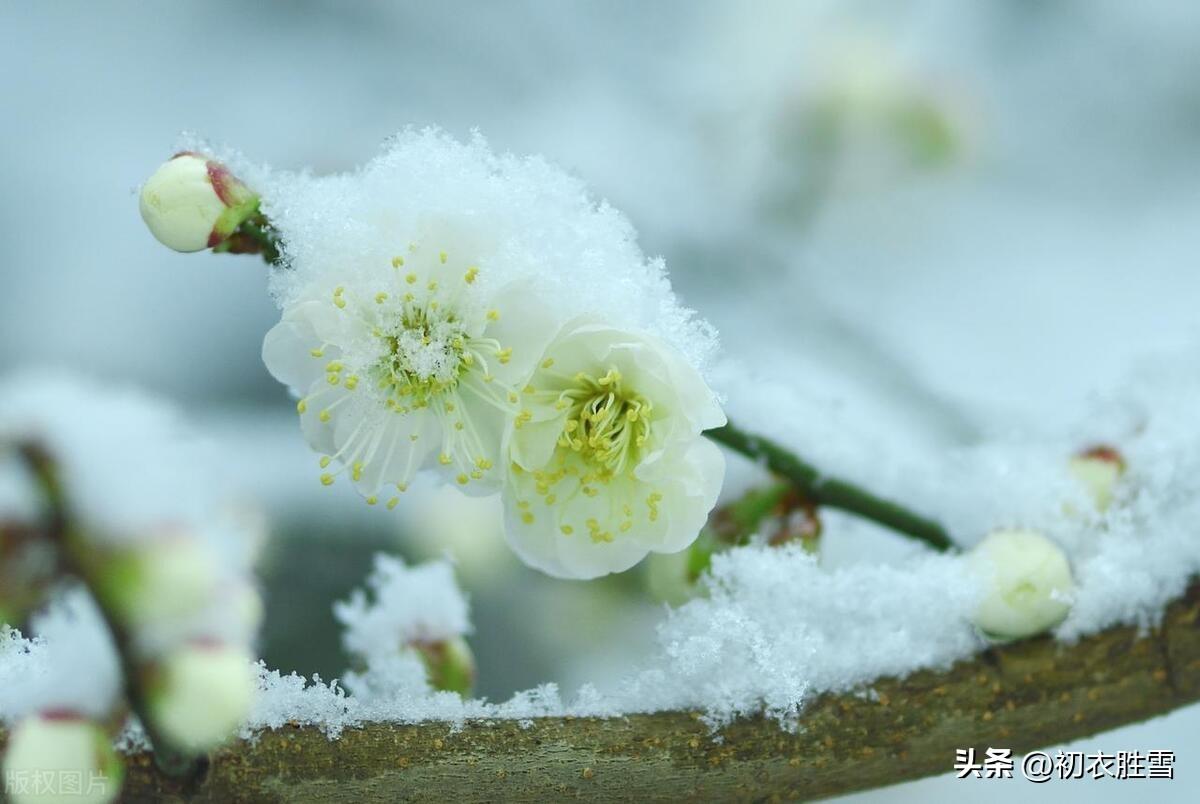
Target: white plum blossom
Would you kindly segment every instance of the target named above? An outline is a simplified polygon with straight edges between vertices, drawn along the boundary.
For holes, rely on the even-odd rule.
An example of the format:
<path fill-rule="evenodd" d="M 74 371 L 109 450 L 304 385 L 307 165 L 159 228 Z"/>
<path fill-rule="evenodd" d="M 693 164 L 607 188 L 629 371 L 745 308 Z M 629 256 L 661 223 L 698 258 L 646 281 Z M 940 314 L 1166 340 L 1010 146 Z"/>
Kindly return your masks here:
<path fill-rule="evenodd" d="M 582 183 L 539 158 L 494 154 L 479 135 L 464 144 L 434 130 L 407 131 L 393 138 L 380 156 L 355 173 L 322 177 L 279 173 L 238 165 L 263 192 L 263 209 L 280 238 L 283 268 L 272 273 L 272 290 L 282 310 L 281 322 L 267 334 L 262 354 L 269 371 L 297 394 L 302 429 L 311 447 L 321 454 L 320 480 L 328 486 L 344 475 L 369 502 L 396 505 L 417 471 L 432 468 L 453 486 L 472 494 L 493 494 L 503 486 L 507 469 L 501 459 L 505 430 L 521 410 L 521 394 L 549 342 L 566 322 L 591 314 L 610 325 L 647 331 L 675 347 L 690 365 L 702 367 L 716 345 L 713 329 L 678 304 L 660 260 L 648 260 L 637 246 L 632 227 L 614 208 L 591 197 Z"/>
<path fill-rule="evenodd" d="M 314 285 L 286 310 L 280 323 L 267 334 L 263 348 L 264 362 L 273 375 L 301 395 L 297 407 L 309 445 L 323 454 L 321 481 L 328 486 L 343 471 L 372 505 L 386 484 L 403 492 L 415 473 L 426 466 L 438 467 L 453 483 L 494 492 L 502 482 L 496 469 L 504 426 L 517 410 L 518 394 L 553 329 L 551 319 L 523 281 L 496 286 L 485 281 L 487 247 L 472 244 L 465 226 L 450 225 L 419 234 L 364 274 L 336 275 Z"/>
<path fill-rule="evenodd" d="M 716 501 L 724 475 L 724 457 L 718 448 L 700 433 L 726 423 L 723 412 L 699 373 L 671 347 L 649 334 L 616 328 L 586 317 L 567 324 L 549 347 L 521 396 L 522 408 L 513 420 L 508 441 L 509 478 L 504 493 L 508 540 L 515 551 L 529 564 L 555 576 L 584 579 L 625 570 L 651 552 L 676 552 L 693 543 Z"/>

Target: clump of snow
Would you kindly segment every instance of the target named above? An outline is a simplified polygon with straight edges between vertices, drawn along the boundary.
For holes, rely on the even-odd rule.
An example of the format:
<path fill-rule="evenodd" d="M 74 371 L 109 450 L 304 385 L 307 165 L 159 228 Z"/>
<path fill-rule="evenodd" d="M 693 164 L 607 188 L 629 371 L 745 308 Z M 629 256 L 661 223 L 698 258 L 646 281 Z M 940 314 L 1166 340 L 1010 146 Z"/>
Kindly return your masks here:
<path fill-rule="evenodd" d="M 11 724 L 27 714 L 48 709 L 68 709 L 98 719 L 107 714 L 121 686 L 119 663 L 114 646 L 93 601 L 82 589 L 71 587 L 31 620 L 32 637 L 26 638 L 17 630 L 0 626 L 0 722 Z"/>
<path fill-rule="evenodd" d="M 715 556 L 708 581 L 709 597 L 695 599 L 673 612 L 658 632 L 659 650 L 649 666 L 615 694 L 623 710 L 696 709 L 715 727 L 760 710 L 792 727 L 797 723 L 804 703 L 823 692 L 845 692 L 885 675 L 905 675 L 917 669 L 944 667 L 975 652 L 983 643 L 969 623 L 979 590 L 956 556 L 924 556 L 903 566 L 861 566 L 828 572 L 799 546 L 748 547 Z"/>
<path fill-rule="evenodd" d="M 343 643 L 347 651 L 358 656 L 367 657 L 396 650 L 404 644 L 414 642 L 437 642 L 470 633 L 467 599 L 455 583 L 453 567 L 447 560 L 433 561 L 410 568 L 401 559 L 383 554 L 375 556 L 373 571 L 367 579 L 368 590 L 355 589 L 349 600 L 333 604 L 335 617 L 344 626 Z"/>
<path fill-rule="evenodd" d="M 716 349 L 715 330 L 677 302 L 661 259 L 648 259 L 637 246 L 635 229 L 619 211 L 590 195 L 585 184 L 539 157 L 494 153 L 478 132 L 465 144 L 435 129 L 406 130 L 389 140 L 382 153 L 355 173 L 322 177 L 265 170 L 232 153 L 221 156 L 264 197 L 264 209 L 281 234 L 288 269 L 272 272 L 272 291 L 282 307 L 313 287 L 352 286 L 371 279 L 397 255 L 407 254 L 408 244 L 459 232 L 442 248 L 469 252 L 480 269 L 479 285 L 501 287 L 513 281 L 536 280 L 538 298 L 565 320 L 584 314 L 596 315 L 612 326 L 650 331 L 673 345 L 701 368 Z"/>
<path fill-rule="evenodd" d="M 184 525 L 208 522 L 213 509 L 230 499 L 230 489 L 223 488 L 219 454 L 184 427 L 177 412 L 164 401 L 132 389 L 114 389 L 54 370 L 29 370 L 6 375 L 0 382 L 0 440 L 11 443 L 37 441 L 53 455 L 63 486 L 69 490 L 74 514 L 89 523 L 90 538 L 114 544 L 136 540 L 166 522 Z"/>

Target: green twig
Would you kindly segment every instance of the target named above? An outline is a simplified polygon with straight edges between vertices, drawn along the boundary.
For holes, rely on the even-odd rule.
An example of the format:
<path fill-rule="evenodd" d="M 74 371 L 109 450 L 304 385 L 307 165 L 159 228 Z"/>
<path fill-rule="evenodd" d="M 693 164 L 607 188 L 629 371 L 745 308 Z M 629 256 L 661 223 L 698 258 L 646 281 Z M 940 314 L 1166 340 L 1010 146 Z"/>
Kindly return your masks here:
<path fill-rule="evenodd" d="M 773 472 L 789 481 L 814 504 L 843 510 L 855 514 L 925 543 L 940 551 L 950 551 L 954 545 L 945 529 L 938 523 L 919 515 L 897 503 L 881 498 L 849 482 L 836 478 L 827 477 L 814 467 L 779 445 L 765 438 L 748 433 L 731 424 L 707 431 L 706 435 L 715 441 L 757 462 L 762 463 Z"/>

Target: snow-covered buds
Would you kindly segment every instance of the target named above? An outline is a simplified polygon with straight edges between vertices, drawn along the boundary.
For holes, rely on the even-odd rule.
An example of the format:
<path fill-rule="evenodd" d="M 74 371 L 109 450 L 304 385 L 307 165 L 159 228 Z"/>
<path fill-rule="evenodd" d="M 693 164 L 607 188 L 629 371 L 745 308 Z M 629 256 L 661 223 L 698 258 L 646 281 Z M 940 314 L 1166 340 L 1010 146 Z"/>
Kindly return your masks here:
<path fill-rule="evenodd" d="M 26 716 L 10 733 L 3 763 L 5 794 L 13 804 L 48 804 L 52 802 L 70 802 L 78 804 L 107 804 L 115 799 L 120 790 L 125 768 L 113 748 L 109 735 L 97 724 L 75 713 L 52 711 Z"/>
<path fill-rule="evenodd" d="M 244 222 L 258 211 L 259 197 L 250 190 L 221 163 L 194 152 L 181 152 L 160 166 L 142 187 L 139 206 L 142 218 L 156 239 L 174 251 L 193 252 L 218 246 L 232 236 Z"/>
<path fill-rule="evenodd" d="M 21 494 L 39 515 L 31 532 L 3 531 L 3 550 L 40 541 L 54 559 L 49 564 L 54 590 L 67 590 L 50 599 L 51 608 L 73 600 L 72 660 L 55 669 L 56 681 L 27 705 L 1 713 L 6 719 L 41 709 L 79 709 L 101 720 L 133 710 L 163 765 L 183 774 L 196 767 L 196 755 L 230 736 L 246 715 L 255 686 L 249 650 L 262 611 L 250 569 L 263 533 L 259 521 L 232 504 L 231 491 L 214 481 L 216 456 L 190 436 L 169 409 L 152 400 L 51 375 L 29 375 L 0 383 L 0 443 L 13 444 L 30 482 Z M 0 569 L 0 580 L 14 567 L 6 562 Z M 36 634 L 42 611 L 31 622 Z M 3 605 L 13 607 L 6 588 Z"/>
<path fill-rule="evenodd" d="M 382 666 L 398 656 L 416 656 L 424 667 L 426 679 L 431 688 L 469 695 L 475 676 L 475 661 L 464 636 L 470 629 L 467 602 L 455 581 L 452 565 L 445 561 L 433 561 L 410 568 L 400 559 L 380 554 L 375 557 L 373 570 L 367 580 L 368 591 L 356 588 L 348 600 L 334 604 L 334 616 L 344 625 L 343 643 L 346 650 L 370 670 L 373 665 Z"/>
<path fill-rule="evenodd" d="M 248 714 L 255 687 L 251 655 L 242 649 L 216 644 L 197 642 L 179 648 L 150 670 L 146 685 L 151 717 L 159 732 L 175 746 L 189 751 L 205 752 L 225 742 Z"/>
<path fill-rule="evenodd" d="M 1126 470 L 1126 463 L 1123 456 L 1116 448 L 1106 445 L 1100 445 L 1082 451 L 1071 458 L 1069 465 L 1072 475 L 1084 486 L 1095 505 L 1096 509 L 1102 512 L 1106 510 L 1112 502 L 1116 487 Z"/>
<path fill-rule="evenodd" d="M 1013 640 L 1036 635 L 1060 623 L 1069 612 L 1074 585 L 1067 558 L 1060 548 L 1036 530 L 1004 529 L 991 532 L 967 554 L 966 560 L 985 590 L 975 614 L 974 622 L 985 635 L 997 641 Z"/>

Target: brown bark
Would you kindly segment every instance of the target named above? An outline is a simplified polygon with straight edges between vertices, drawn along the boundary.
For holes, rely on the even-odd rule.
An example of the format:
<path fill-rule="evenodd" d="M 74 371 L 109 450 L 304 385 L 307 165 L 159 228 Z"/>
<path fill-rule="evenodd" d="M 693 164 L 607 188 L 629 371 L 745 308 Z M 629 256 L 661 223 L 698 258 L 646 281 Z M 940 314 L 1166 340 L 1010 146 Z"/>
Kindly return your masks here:
<path fill-rule="evenodd" d="M 349 730 L 333 742 L 312 728 L 291 727 L 263 734 L 256 744 L 238 743 L 216 754 L 205 777 L 187 791 L 156 773 L 148 755 L 132 757 L 124 796 L 127 801 L 189 800 L 205 802 L 355 802 L 427 801 L 694 800 L 806 799 L 871 788 L 951 770 L 957 748 L 1008 747 L 1017 754 L 1153 717 L 1200 698 L 1200 587 L 1169 607 L 1161 626 L 1143 637 L 1129 627 L 1114 628 L 1065 647 L 1046 637 L 997 648 L 944 672 L 921 672 L 902 680 L 884 679 L 872 685 L 878 696 L 825 695 L 806 709 L 799 734 L 784 733 L 774 722 L 754 718 L 727 727 L 717 743 L 693 713 L 665 713 L 612 719 L 543 717 L 525 729 L 515 722 L 471 722 L 455 733 L 446 724 L 378 725 Z"/>

